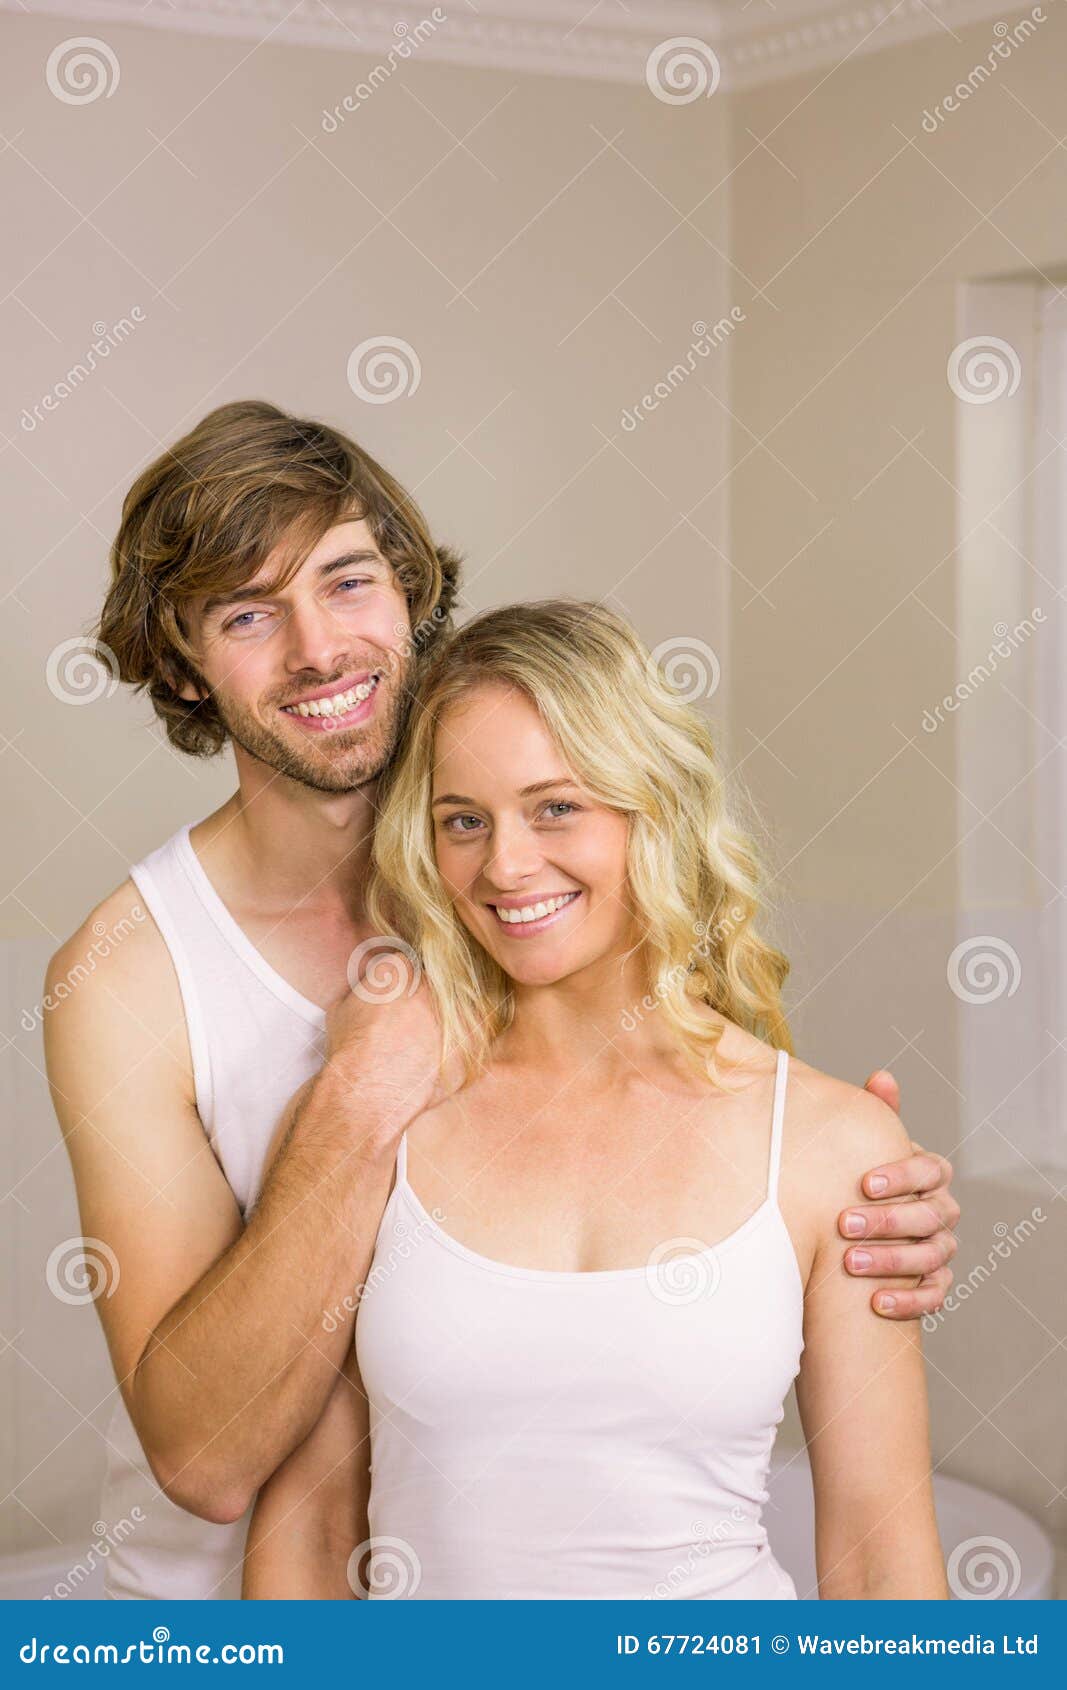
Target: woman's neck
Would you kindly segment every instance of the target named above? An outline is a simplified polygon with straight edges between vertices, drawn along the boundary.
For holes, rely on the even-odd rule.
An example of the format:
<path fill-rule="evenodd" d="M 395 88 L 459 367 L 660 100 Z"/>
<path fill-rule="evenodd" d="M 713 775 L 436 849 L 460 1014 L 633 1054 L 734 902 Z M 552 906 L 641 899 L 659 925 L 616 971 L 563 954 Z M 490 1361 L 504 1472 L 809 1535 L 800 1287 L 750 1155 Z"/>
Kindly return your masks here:
<path fill-rule="evenodd" d="M 579 1070 L 606 1075 L 631 1069 L 652 1051 L 663 1053 L 666 1029 L 658 1026 L 655 1011 L 659 1001 L 649 996 L 645 965 L 636 952 L 608 957 L 561 981 L 545 986 L 514 985 L 515 1013 L 511 1024 L 498 1043 L 497 1054 L 511 1064 L 532 1066 L 544 1073 L 572 1075 Z"/>

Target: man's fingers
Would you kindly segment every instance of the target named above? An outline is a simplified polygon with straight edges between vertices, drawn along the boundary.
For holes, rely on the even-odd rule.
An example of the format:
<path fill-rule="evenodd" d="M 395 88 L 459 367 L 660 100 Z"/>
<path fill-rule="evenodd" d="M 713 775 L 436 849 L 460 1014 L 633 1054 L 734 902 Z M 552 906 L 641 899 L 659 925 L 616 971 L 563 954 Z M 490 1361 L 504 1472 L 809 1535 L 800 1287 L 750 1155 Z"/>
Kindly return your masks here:
<path fill-rule="evenodd" d="M 870 1276 L 884 1278 L 912 1278 L 931 1275 L 940 1272 L 955 1255 L 959 1244 L 953 1234 L 942 1229 L 929 1238 L 918 1241 L 889 1244 L 875 1244 L 852 1247 L 845 1252 L 845 1267 L 853 1276 Z"/>
<path fill-rule="evenodd" d="M 899 1321 L 915 1320 L 936 1312 L 942 1305 L 952 1282 L 952 1270 L 946 1266 L 938 1271 L 925 1277 L 918 1286 L 900 1288 L 896 1286 L 875 1292 L 871 1299 L 871 1308 L 883 1318 Z"/>
<path fill-rule="evenodd" d="M 868 1077 L 864 1089 L 875 1095 L 899 1115 L 900 1111 L 900 1088 L 891 1072 L 885 1070 L 877 1070 Z"/>
<path fill-rule="evenodd" d="M 947 1228 L 943 1204 L 930 1197 L 911 1202 L 852 1206 L 839 1214 L 838 1225 L 840 1234 L 854 1243 L 859 1240 L 892 1239 L 904 1241 L 929 1237 L 934 1233 Z"/>
<path fill-rule="evenodd" d="M 861 1183 L 868 1196 L 881 1199 L 933 1191 L 951 1181 L 952 1167 L 944 1158 L 917 1147 L 913 1154 L 898 1161 L 876 1167 L 865 1174 Z"/>
<path fill-rule="evenodd" d="M 942 1218 L 942 1225 L 953 1231 L 960 1220 L 960 1207 L 948 1187 L 941 1187 L 927 1194 L 923 1201 L 935 1208 Z"/>
<path fill-rule="evenodd" d="M 907 1240 L 926 1237 L 940 1229 L 954 1231 L 960 1218 L 960 1207 L 948 1189 L 940 1188 L 921 1199 L 893 1204 L 857 1204 L 843 1211 L 838 1215 L 838 1228 L 841 1235 L 853 1242 L 863 1239 L 879 1238 Z"/>
<path fill-rule="evenodd" d="M 861 1183 L 866 1196 L 879 1201 L 855 1205 L 839 1214 L 839 1232 L 851 1242 L 844 1258 L 845 1269 L 854 1276 L 893 1281 L 872 1293 L 871 1308 L 883 1317 L 907 1322 L 939 1310 L 952 1282 L 951 1260 L 958 1246 L 953 1231 L 961 1213 L 950 1189 L 952 1166 L 944 1159 L 913 1142 L 911 1155 L 868 1171 Z M 866 1088 L 896 1109 L 899 1103 L 899 1091 L 891 1077 L 883 1071 L 871 1076 Z"/>

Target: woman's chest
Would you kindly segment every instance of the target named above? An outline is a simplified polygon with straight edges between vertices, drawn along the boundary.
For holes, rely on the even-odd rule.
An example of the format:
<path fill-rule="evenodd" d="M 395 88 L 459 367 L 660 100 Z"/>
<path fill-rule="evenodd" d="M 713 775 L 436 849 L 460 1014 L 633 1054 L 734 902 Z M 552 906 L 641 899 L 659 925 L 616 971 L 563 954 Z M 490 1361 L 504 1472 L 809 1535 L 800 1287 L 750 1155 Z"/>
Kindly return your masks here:
<path fill-rule="evenodd" d="M 607 1106 L 600 1100 L 562 1105 L 531 1100 L 530 1107 L 470 1107 L 436 1119 L 425 1132 L 419 1122 L 408 1134 L 406 1180 L 424 1208 L 443 1216 L 443 1228 L 471 1251 L 514 1265 L 559 1272 L 602 1272 L 643 1266 L 656 1251 L 669 1245 L 675 1254 L 703 1250 L 730 1235 L 764 1204 L 767 1194 L 766 1144 L 747 1142 L 728 1124 L 709 1121 L 705 1115 L 638 1106 Z"/>

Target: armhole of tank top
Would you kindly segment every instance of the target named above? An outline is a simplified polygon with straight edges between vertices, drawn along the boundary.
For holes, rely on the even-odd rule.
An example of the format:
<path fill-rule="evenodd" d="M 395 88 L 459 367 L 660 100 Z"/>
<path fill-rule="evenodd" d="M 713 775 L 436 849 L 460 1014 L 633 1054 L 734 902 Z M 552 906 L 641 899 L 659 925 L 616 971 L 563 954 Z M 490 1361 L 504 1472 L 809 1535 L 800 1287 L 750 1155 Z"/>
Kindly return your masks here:
<path fill-rule="evenodd" d="M 147 867 L 141 863 L 130 870 L 130 875 L 161 935 L 170 955 L 177 979 L 184 1012 L 192 1066 L 196 1107 L 206 1134 L 210 1137 L 213 1123 L 213 1086 L 209 1050 L 199 998 L 184 948 L 163 896 Z"/>
<path fill-rule="evenodd" d="M 788 1074 L 789 1059 L 786 1051 L 782 1048 L 778 1053 L 776 1069 L 768 1167 L 767 1200 L 777 1207 Z"/>

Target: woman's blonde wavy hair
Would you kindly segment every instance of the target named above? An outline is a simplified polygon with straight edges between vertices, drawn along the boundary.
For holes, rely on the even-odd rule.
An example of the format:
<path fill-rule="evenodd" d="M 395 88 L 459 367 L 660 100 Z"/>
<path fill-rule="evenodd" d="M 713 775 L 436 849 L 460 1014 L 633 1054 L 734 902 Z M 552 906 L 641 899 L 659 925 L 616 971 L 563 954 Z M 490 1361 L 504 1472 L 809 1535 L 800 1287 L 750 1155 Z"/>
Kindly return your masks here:
<path fill-rule="evenodd" d="M 511 686 L 532 700 L 576 780 L 598 801 L 628 816 L 628 891 L 640 927 L 648 990 L 684 1053 L 704 1075 L 714 1075 L 714 1055 L 723 1028 L 696 1006 L 703 1004 L 774 1046 L 792 1049 L 780 996 L 789 962 L 756 931 L 760 875 L 753 844 L 726 812 L 723 785 L 707 720 L 671 686 L 628 622 L 599 604 L 564 599 L 496 608 L 471 620 L 435 655 L 417 690 L 404 743 L 382 784 L 369 891 L 369 915 L 379 931 L 393 933 L 415 952 L 434 997 L 442 1027 L 443 1062 L 459 1054 L 468 1079 L 483 1068 L 492 1044 L 513 1019 L 514 999 L 510 978 L 458 919 L 436 868 L 431 807 L 436 728 L 446 710 L 483 682 Z"/>

